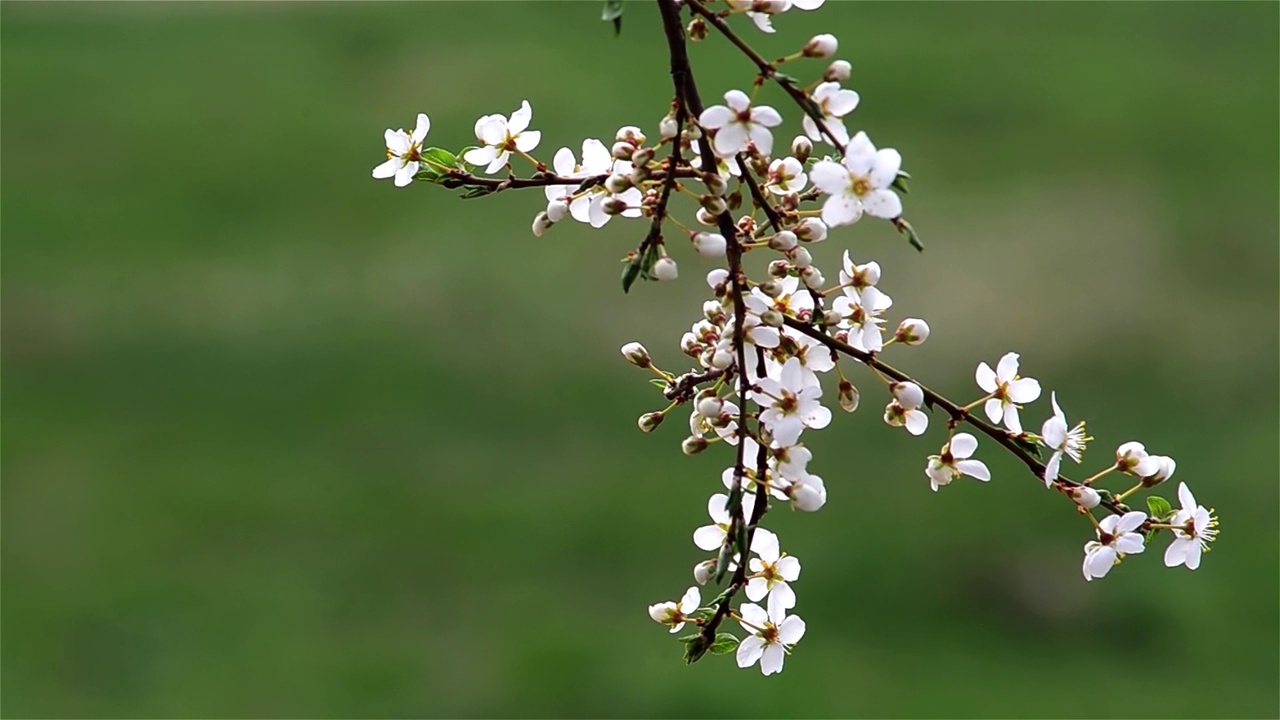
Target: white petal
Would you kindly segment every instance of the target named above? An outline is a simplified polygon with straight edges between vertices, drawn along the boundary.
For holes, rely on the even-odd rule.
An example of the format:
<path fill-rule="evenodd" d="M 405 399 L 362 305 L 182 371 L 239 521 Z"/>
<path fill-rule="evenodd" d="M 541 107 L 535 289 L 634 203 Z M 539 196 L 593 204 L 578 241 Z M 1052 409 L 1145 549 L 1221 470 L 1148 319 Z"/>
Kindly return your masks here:
<path fill-rule="evenodd" d="M 726 92 L 724 96 L 726 103 L 732 110 L 740 112 L 747 109 L 750 105 L 750 99 L 744 92 L 735 89 Z"/>
<path fill-rule="evenodd" d="M 957 460 L 954 467 L 962 473 L 968 475 L 984 482 L 990 482 L 991 476 L 989 469 L 982 461 L 969 459 Z"/>
<path fill-rule="evenodd" d="M 1163 560 L 1166 567 L 1174 567 L 1184 564 L 1186 557 L 1186 552 L 1190 543 L 1196 542 L 1181 538 L 1175 538 L 1167 548 L 1163 556 Z"/>
<path fill-rule="evenodd" d="M 785 652 L 781 645 L 774 643 L 765 647 L 760 662 L 761 670 L 763 674 L 767 676 L 781 671 L 783 667 Z"/>
<path fill-rule="evenodd" d="M 1045 467 L 1044 478 L 1046 487 L 1050 486 L 1057 478 L 1060 470 L 1062 452 L 1058 451 L 1053 453 L 1050 458 Z"/>
<path fill-rule="evenodd" d="M 541 132 L 534 130 L 527 130 L 514 138 L 516 148 L 522 152 L 528 153 L 535 149 L 540 142 Z"/>
<path fill-rule="evenodd" d="M 886 188 L 894 182 L 901 167 L 902 160 L 900 154 L 895 149 L 883 149 L 876 152 L 874 164 L 869 174 L 874 188 Z"/>
<path fill-rule="evenodd" d="M 1145 548 L 1142 536 L 1137 533 L 1127 533 L 1117 538 L 1115 545 L 1117 551 L 1126 554 L 1138 554 L 1143 552 Z"/>
<path fill-rule="evenodd" d="M 523 100 L 520 108 L 511 115 L 510 121 L 507 125 L 507 132 L 513 136 L 524 132 L 528 127 L 530 123 L 532 114 L 531 108 L 527 100 Z"/>
<path fill-rule="evenodd" d="M 509 151 L 504 150 L 498 152 L 486 168 L 485 173 L 490 174 L 496 173 L 507 166 L 510 155 Z"/>
<path fill-rule="evenodd" d="M 1022 378 L 1010 382 L 1008 386 L 1008 393 L 1009 397 L 1013 402 L 1023 404 L 1035 401 L 1041 395 L 1041 388 L 1039 382 L 1032 378 Z"/>
<path fill-rule="evenodd" d="M 493 161 L 497 154 L 497 150 L 489 145 L 468 150 L 463 156 L 464 161 L 472 165 L 479 166 L 488 164 Z"/>
<path fill-rule="evenodd" d="M 859 103 L 860 99 L 859 94 L 855 91 L 847 89 L 840 89 L 830 95 L 826 102 L 825 106 L 828 113 L 836 118 L 843 117 L 854 110 Z M 831 83 L 833 86 L 837 83 Z"/>
<path fill-rule="evenodd" d="M 968 433 L 961 432 L 956 434 L 950 441 L 950 452 L 953 457 L 962 459 L 971 457 L 976 450 L 978 443 L 976 437 Z"/>
<path fill-rule="evenodd" d="M 566 176 L 570 176 L 575 174 L 577 169 L 577 164 L 572 152 L 568 147 L 562 147 L 554 153 L 552 167 L 557 175 Z"/>
<path fill-rule="evenodd" d="M 998 423 L 1002 420 L 1004 408 L 1004 402 L 996 398 L 990 398 L 984 404 L 984 411 L 989 421 L 993 423 Z"/>
<path fill-rule="evenodd" d="M 788 645 L 793 645 L 799 642 L 805 633 L 806 627 L 805 622 L 798 616 L 789 616 L 778 628 L 780 641 Z"/>
<path fill-rule="evenodd" d="M 728 495 L 723 493 L 716 493 L 709 498 L 707 508 L 709 516 L 714 523 L 725 525 L 729 524 L 731 517 L 727 507 L 728 499 Z"/>
<path fill-rule="evenodd" d="M 994 372 L 987 363 L 981 362 L 976 371 L 975 378 L 977 383 L 982 390 L 989 393 L 996 391 L 998 384 Z"/>
<path fill-rule="evenodd" d="M 384 134 L 385 146 L 396 155 L 403 155 L 408 152 L 410 145 L 410 138 L 402 131 L 398 131 L 387 129 Z"/>
<path fill-rule="evenodd" d="M 1197 507 L 1196 501 L 1191 491 L 1185 482 L 1180 482 L 1178 490 L 1178 496 L 1183 510 L 1188 511 L 1194 511 Z"/>
<path fill-rule="evenodd" d="M 746 629 L 751 632 L 755 632 L 748 625 L 758 628 L 763 627 L 769 621 L 769 617 L 764 608 L 752 603 L 745 603 L 739 607 L 739 613 Z"/>
<path fill-rule="evenodd" d="M 394 184 L 398 187 L 404 187 L 409 185 L 412 181 L 418 169 L 418 162 L 410 162 L 398 169 L 395 175 Z"/>
<path fill-rule="evenodd" d="M 713 130 L 722 128 L 735 118 L 735 113 L 727 107 L 720 105 L 715 105 L 707 107 L 699 117 L 699 122 L 704 128 Z"/>
<path fill-rule="evenodd" d="M 862 197 L 862 202 L 867 213 L 875 217 L 886 219 L 898 218 L 902 213 L 902 203 L 897 194 L 887 189 L 876 189 Z"/>
<path fill-rule="evenodd" d="M 700 604 L 700 591 L 696 586 L 692 586 L 687 589 L 679 604 L 679 609 L 686 614 L 690 614 L 699 608 Z"/>
<path fill-rule="evenodd" d="M 1133 532 L 1147 520 L 1147 515 L 1139 511 L 1131 511 L 1121 516 L 1113 534 L 1120 534 Z"/>
<path fill-rule="evenodd" d="M 508 128 L 506 121 L 501 115 L 489 115 L 477 122 L 476 131 L 477 138 L 487 145 L 499 145 L 505 141 Z"/>
<path fill-rule="evenodd" d="M 714 139 L 714 148 L 716 153 L 723 156 L 729 156 L 744 151 L 747 145 L 748 137 L 747 129 L 740 123 L 729 123 L 718 130 Z"/>
<path fill-rule="evenodd" d="M 807 427 L 814 429 L 822 429 L 828 426 L 831 421 L 832 417 L 831 411 L 824 406 L 820 406 L 805 414 L 804 422 Z"/>
<path fill-rule="evenodd" d="M 699 528 L 694 532 L 693 537 L 694 544 L 700 549 L 707 551 L 718 550 L 721 546 L 727 533 L 717 525 L 708 525 Z"/>
<path fill-rule="evenodd" d="M 922 411 L 913 409 L 906 412 L 905 425 L 907 430 L 913 435 L 917 436 L 921 435 L 927 430 L 928 422 L 928 416 Z"/>
<path fill-rule="evenodd" d="M 862 215 L 862 204 L 853 194 L 834 194 L 827 198 L 822 209 L 822 221 L 832 227 L 856 223 Z"/>
<path fill-rule="evenodd" d="M 794 590 L 785 582 L 775 582 L 771 589 L 769 600 L 771 610 L 784 610 L 794 608 L 796 604 L 796 596 Z"/>
<path fill-rule="evenodd" d="M 770 131 L 766 127 L 756 124 L 752 124 L 748 132 L 748 137 L 760 154 L 766 157 L 772 154 L 773 144 L 773 137 Z"/>
<path fill-rule="evenodd" d="M 998 364 L 996 371 L 998 379 L 1002 382 L 1009 382 L 1017 375 L 1019 367 L 1019 355 L 1013 352 L 1009 352 L 1002 357 Z"/>
<path fill-rule="evenodd" d="M 817 188 L 825 193 L 833 195 L 847 194 L 851 186 L 851 182 L 848 170 L 838 163 L 824 160 L 816 163 L 810 174 L 809 179 Z"/>
<path fill-rule="evenodd" d="M 777 562 L 780 554 L 780 548 L 778 539 L 776 534 L 763 528 L 757 528 L 752 539 L 751 546 L 751 551 L 756 553 L 765 562 L 771 564 Z"/>
<path fill-rule="evenodd" d="M 401 166 L 401 159 L 393 157 L 375 167 L 372 172 L 372 177 L 376 179 L 386 179 L 394 176 Z"/>
<path fill-rule="evenodd" d="M 789 582 L 796 581 L 799 577 L 801 569 L 801 565 L 798 559 L 793 556 L 787 556 L 781 558 L 776 564 L 776 568 L 780 576 L 785 580 Z"/>
<path fill-rule="evenodd" d="M 739 644 L 736 654 L 736 658 L 739 668 L 748 668 L 761 658 L 764 648 L 764 641 L 758 636 L 753 635 L 746 638 Z"/>
<path fill-rule="evenodd" d="M 582 171 L 587 174 L 601 174 L 608 172 L 613 162 L 609 149 L 598 139 L 589 138 L 583 141 L 582 150 Z"/>
<path fill-rule="evenodd" d="M 757 106 L 751 110 L 751 118 L 753 123 L 757 123 L 766 127 L 775 127 L 781 124 L 783 120 L 781 116 L 773 107 L 767 106 Z"/>
<path fill-rule="evenodd" d="M 1201 561 L 1202 549 L 1201 543 L 1197 540 L 1191 540 L 1187 546 L 1185 553 L 1185 564 L 1188 569 L 1195 570 L 1199 567 Z"/>
<path fill-rule="evenodd" d="M 748 598 L 754 602 L 758 602 L 765 598 L 769 593 L 769 588 L 768 581 L 762 577 L 756 577 L 748 581 L 745 592 Z"/>
<path fill-rule="evenodd" d="M 426 114 L 420 113 L 417 116 L 416 126 L 411 138 L 414 144 L 421 144 L 429 132 L 430 126 L 429 118 Z"/>

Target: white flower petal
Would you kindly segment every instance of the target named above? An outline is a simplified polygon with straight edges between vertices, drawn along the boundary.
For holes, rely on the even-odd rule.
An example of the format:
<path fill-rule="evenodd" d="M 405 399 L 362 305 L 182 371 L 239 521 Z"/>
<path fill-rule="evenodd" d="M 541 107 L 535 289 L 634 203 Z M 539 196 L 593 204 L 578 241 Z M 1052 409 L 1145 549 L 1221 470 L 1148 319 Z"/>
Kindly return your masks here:
<path fill-rule="evenodd" d="M 949 444 L 949 449 L 952 456 L 959 459 L 968 458 L 972 456 L 978 446 L 978 440 L 971 434 L 962 432 L 954 435 Z"/>
<path fill-rule="evenodd" d="M 429 132 L 430 126 L 430 121 L 427 115 L 423 113 L 417 114 L 416 126 L 411 136 L 412 143 L 421 144 Z"/>
<path fill-rule="evenodd" d="M 862 214 L 862 204 L 854 195 L 841 193 L 843 194 L 834 194 L 827 198 L 822 209 L 822 221 L 831 227 L 853 224 L 859 220 Z"/>
<path fill-rule="evenodd" d="M 727 533 L 717 525 L 708 525 L 698 528 L 693 535 L 693 542 L 700 549 L 706 551 L 711 551 L 718 550 L 721 546 Z"/>
<path fill-rule="evenodd" d="M 531 107 L 527 100 L 523 100 L 520 108 L 512 113 L 510 121 L 507 125 L 507 131 L 510 135 L 514 136 L 524 132 L 528 127 L 530 123 L 532 114 Z"/>
<path fill-rule="evenodd" d="M 375 167 L 372 171 L 372 177 L 376 179 L 384 179 L 393 177 L 401 166 L 401 159 L 393 157 Z"/>
<path fill-rule="evenodd" d="M 995 392 L 998 386 L 995 373 L 986 362 L 981 362 L 976 371 L 975 378 L 978 385 L 983 391 L 988 393 Z"/>
<path fill-rule="evenodd" d="M 1014 379 L 1018 372 L 1019 366 L 1019 355 L 1013 352 L 1009 352 L 1004 355 L 999 362 L 996 371 L 997 378 L 1002 382 L 1008 382 Z"/>
<path fill-rule="evenodd" d="M 730 123 L 736 116 L 734 112 L 727 107 L 720 105 L 714 105 L 704 109 L 702 113 L 699 117 L 699 122 L 704 128 L 714 130 L 719 129 Z"/>
<path fill-rule="evenodd" d="M 990 481 L 991 475 L 989 469 L 982 461 L 969 459 L 955 461 L 955 466 L 957 470 L 964 474 L 984 482 Z"/>
<path fill-rule="evenodd" d="M 781 645 L 774 643 L 766 646 L 763 651 L 760 663 L 762 673 L 767 676 L 781 671 L 783 667 L 785 652 Z"/>
<path fill-rule="evenodd" d="M 744 639 L 739 645 L 736 652 L 736 659 L 739 668 L 748 668 L 761 658 L 764 650 L 764 641 L 758 636 L 753 635 Z"/>

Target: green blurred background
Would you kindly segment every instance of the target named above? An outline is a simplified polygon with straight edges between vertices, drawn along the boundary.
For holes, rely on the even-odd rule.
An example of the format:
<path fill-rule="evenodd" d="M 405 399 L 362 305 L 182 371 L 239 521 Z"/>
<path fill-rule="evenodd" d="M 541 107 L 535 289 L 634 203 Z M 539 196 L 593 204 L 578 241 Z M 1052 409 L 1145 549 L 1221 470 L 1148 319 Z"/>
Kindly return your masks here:
<path fill-rule="evenodd" d="M 3 713 L 7 716 L 1278 716 L 1277 621 L 1277 7 L 1276 3 L 844 3 L 780 18 L 776 37 L 742 30 L 769 57 L 786 53 L 820 30 L 838 33 L 863 100 L 850 125 L 901 151 L 914 178 L 906 209 L 929 247 L 917 255 L 886 224 L 868 221 L 836 233 L 818 256 L 829 263 L 845 248 L 882 263 L 894 317 L 924 316 L 935 330 L 927 346 L 889 358 L 957 399 L 976 397 L 972 368 L 1011 349 L 1096 437 L 1085 469 L 1103 467 L 1116 444 L 1135 438 L 1179 461 L 1177 474 L 1222 515 L 1223 537 L 1197 573 L 1163 568 L 1158 547 L 1089 585 L 1078 574 L 1087 525 L 994 447 L 981 451 L 997 478 L 929 493 L 923 458 L 941 443 L 940 419 L 923 442 L 883 426 L 869 376 L 863 410 L 808 439 L 831 500 L 816 516 L 777 511 L 767 523 L 805 564 L 797 594 L 810 631 L 780 676 L 767 680 L 720 657 L 684 667 L 678 645 L 646 617 L 646 604 L 680 596 L 700 555 L 689 542 L 727 456 L 682 457 L 680 421 L 645 437 L 633 422 L 659 400 L 616 348 L 638 338 L 666 365 L 679 365 L 678 336 L 697 316 L 708 263 L 677 245 L 681 282 L 619 292 L 617 259 L 640 238 L 642 223 L 615 221 L 601 233 L 567 222 L 537 240 L 527 230 L 541 191 L 464 201 L 425 185 L 402 190 L 368 176 L 383 156 L 382 130 L 430 113 L 432 145 L 465 146 L 475 118 L 532 101 L 541 157 L 634 122 L 655 133 L 670 93 L 656 9 L 629 1 L 620 39 L 599 21 L 599 3 L 3 3 Z M 721 41 L 692 48 L 704 96 L 749 83 L 749 68 Z M 1036 428 L 1049 409 L 1041 401 L 1025 415 Z"/>

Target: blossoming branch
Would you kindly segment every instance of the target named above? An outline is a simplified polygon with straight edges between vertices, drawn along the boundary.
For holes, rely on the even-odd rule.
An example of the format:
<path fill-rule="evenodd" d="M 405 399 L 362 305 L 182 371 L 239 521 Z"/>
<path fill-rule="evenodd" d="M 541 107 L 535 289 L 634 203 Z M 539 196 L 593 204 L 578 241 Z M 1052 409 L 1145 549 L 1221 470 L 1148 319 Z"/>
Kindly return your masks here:
<path fill-rule="evenodd" d="M 727 465 L 706 504 L 709 523 L 692 531 L 693 545 L 704 553 L 693 567 L 694 582 L 677 601 L 652 604 L 648 615 L 680 636 L 688 663 L 710 654 L 733 653 L 740 668 L 757 664 L 765 675 L 776 673 L 804 635 L 807 624 L 794 612 L 801 564 L 761 522 L 770 509 L 783 504 L 808 513 L 824 508 L 829 494 L 803 438 L 831 424 L 830 397 L 846 413 L 858 409 L 862 395 L 844 369 L 859 364 L 885 396 L 884 423 L 922 437 L 934 419 L 945 426 L 945 440 L 923 460 L 923 476 L 934 493 L 962 478 L 990 482 L 993 474 L 978 456 L 981 437 L 1015 455 L 1047 490 L 1063 498 L 1091 526 L 1081 565 L 1085 581 L 1101 577 L 1166 534 L 1164 565 L 1195 570 L 1217 535 L 1217 518 L 1180 482 L 1177 508 L 1159 495 L 1146 496 L 1145 511 L 1133 509 L 1131 499 L 1171 479 L 1177 464 L 1133 441 L 1119 446 L 1096 471 L 1077 481 L 1065 476 L 1064 461 L 1082 465 L 1089 440 L 1082 422 L 1071 426 L 1055 392 L 1049 393 L 1050 413 L 1036 432 L 1025 429 L 1022 412 L 1045 395 L 1039 380 L 1024 376 L 1018 352 L 977 364 L 969 402 L 953 401 L 883 360 L 886 355 L 926 343 L 931 327 L 923 319 L 905 318 L 888 331 L 892 297 L 881 288 L 882 268 L 874 260 L 855 261 L 846 250 L 834 274 L 817 267 L 808 248 L 867 218 L 889 222 L 919 249 L 919 237 L 902 212 L 909 178 L 898 150 L 877 147 L 865 132 L 850 132 L 849 123 L 860 102 L 847 61 L 835 59 L 839 40 L 828 33 L 815 36 L 784 57 L 767 61 L 732 28 L 741 18 L 766 34 L 791 10 L 816 11 L 824 0 L 657 0 L 668 52 L 673 97 L 652 142 L 639 126 L 622 127 L 609 141 L 587 137 L 578 150 L 560 147 L 547 162 L 535 155 L 542 141 L 527 99 L 509 115 L 487 113 L 474 123 L 476 144 L 456 152 L 424 145 L 431 126 L 427 115 L 419 113 L 413 131 L 386 130 L 386 158 L 371 174 L 403 188 L 417 181 L 460 191 L 464 199 L 515 189 L 543 188 L 545 204 L 531 222 L 537 237 L 568 219 L 597 229 L 617 218 L 646 221 L 637 245 L 623 257 L 622 287 L 627 292 L 638 280 L 668 282 L 679 278 L 679 263 L 709 262 L 707 293 L 665 370 L 639 342 L 623 345 L 622 356 L 651 375 L 665 406 L 639 416 L 640 430 L 653 433 L 670 415 L 688 413 L 684 454 L 727 448 Z M 706 40 L 713 32 L 744 56 L 752 73 L 740 86 L 716 94 L 724 101 L 705 105 L 688 54 L 688 42 Z M 777 86 L 795 111 L 800 131 L 784 148 L 775 137 L 787 123 L 783 110 L 758 98 L 765 85 Z M 676 217 L 667 207 L 675 194 L 694 197 L 699 207 L 690 217 Z M 754 252 L 770 257 L 765 274 L 751 278 L 743 267 L 743 255 Z M 608 0 L 605 18 L 620 24 L 621 0 Z M 704 603 L 700 586 L 720 588 Z M 736 622 L 742 633 L 726 631 L 726 620 Z M 817 72 L 811 61 L 830 61 Z"/>

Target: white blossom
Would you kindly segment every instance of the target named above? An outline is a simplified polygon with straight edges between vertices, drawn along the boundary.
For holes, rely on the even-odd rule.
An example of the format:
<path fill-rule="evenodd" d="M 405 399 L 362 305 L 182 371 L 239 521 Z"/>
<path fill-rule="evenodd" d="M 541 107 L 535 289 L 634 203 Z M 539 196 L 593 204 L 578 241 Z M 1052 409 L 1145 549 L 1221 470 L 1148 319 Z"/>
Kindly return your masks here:
<path fill-rule="evenodd" d="M 804 190 L 808 180 L 803 164 L 795 158 L 790 156 L 783 158 L 775 159 L 770 163 L 767 179 L 767 187 L 773 193 L 779 195 L 785 195 L 789 193 L 798 193 Z"/>
<path fill-rule="evenodd" d="M 831 310 L 841 317 L 840 326 L 848 329 L 848 343 L 856 348 L 868 352 L 879 352 L 883 347 L 882 327 L 883 323 L 882 313 L 892 304 L 891 298 L 872 285 L 859 290 L 851 286 L 845 287 L 842 295 L 833 301 Z"/>
<path fill-rule="evenodd" d="M 805 428 L 820 429 L 827 426 L 831 419 L 830 410 L 821 405 L 819 400 L 822 394 L 821 385 L 806 385 L 800 361 L 792 357 L 783 367 L 778 380 L 768 377 L 755 379 L 755 383 L 760 391 L 752 390 L 751 399 L 764 408 L 759 417 L 772 434 L 774 447 L 785 447 L 794 445 Z"/>
<path fill-rule="evenodd" d="M 526 99 L 518 109 L 512 113 L 510 120 L 500 114 L 487 115 L 478 119 L 474 128 L 477 139 L 482 143 L 481 147 L 471 149 L 463 155 L 463 160 L 472 165 L 487 165 L 485 172 L 489 174 L 495 173 L 507 165 L 511 152 L 530 153 L 540 143 L 541 132 L 527 129 L 531 121 L 532 111 Z"/>
<path fill-rule="evenodd" d="M 700 549 L 707 551 L 717 550 L 723 545 L 732 520 L 727 507 L 729 496 L 722 493 L 718 493 L 711 496 L 708 502 L 707 509 L 712 524 L 700 527 L 694 532 L 693 539 L 695 545 Z M 749 520 L 754 509 L 755 495 L 744 493 L 741 504 L 744 515 L 744 519 Z"/>
<path fill-rule="evenodd" d="M 762 673 L 767 676 L 782 670 L 785 656 L 804 635 L 805 622 L 798 616 L 786 617 L 786 608 L 772 602 L 768 611 L 753 603 L 745 603 L 739 607 L 740 624 L 751 634 L 739 644 L 736 655 L 739 668 L 747 668 L 759 661 Z"/>
<path fill-rule="evenodd" d="M 941 450 L 939 455 L 929 456 L 925 474 L 930 480 L 932 489 L 936 492 L 939 487 L 947 485 L 963 474 L 985 482 L 989 481 L 991 477 L 989 469 L 983 462 L 971 458 L 978 445 L 977 438 L 968 433 L 957 433 Z"/>
<path fill-rule="evenodd" d="M 1212 511 L 1197 503 L 1193 495 L 1185 483 L 1180 483 L 1178 491 L 1181 508 L 1171 519 L 1170 524 L 1176 526 L 1173 530 L 1175 538 L 1164 553 L 1164 562 L 1167 567 L 1174 567 L 1184 565 L 1191 570 L 1197 569 L 1200 564 L 1202 552 L 1208 551 L 1208 545 L 1216 539 L 1218 522 Z"/>
<path fill-rule="evenodd" d="M 698 609 L 700 604 L 700 590 L 696 587 L 690 587 L 679 602 L 666 602 L 650 605 L 648 611 L 651 618 L 656 622 L 669 626 L 671 633 L 678 632 Z"/>
<path fill-rule="evenodd" d="M 769 604 L 777 603 L 785 609 L 793 608 L 796 603 L 796 595 L 788 583 L 798 580 L 801 568 L 798 559 L 781 552 L 777 535 L 762 528 L 757 528 L 752 540 L 751 550 L 759 556 L 749 561 L 749 568 L 752 574 L 745 589 L 747 597 L 754 602 L 759 602 L 769 595 Z"/>
<path fill-rule="evenodd" d="M 672 281 L 678 278 L 678 267 L 675 261 L 668 256 L 662 256 L 653 265 L 652 272 L 655 278 L 660 281 Z"/>
<path fill-rule="evenodd" d="M 1085 435 L 1084 422 L 1080 422 L 1073 428 L 1069 428 L 1064 414 L 1056 401 L 1056 392 L 1050 394 L 1054 415 L 1042 424 L 1041 432 L 1043 443 L 1054 451 L 1045 466 L 1044 479 L 1046 486 L 1050 486 L 1058 477 L 1061 461 L 1064 454 L 1077 463 L 1081 462 L 1082 454 L 1089 439 Z"/>
<path fill-rule="evenodd" d="M 842 163 L 827 160 L 819 161 L 810 172 L 810 181 L 823 192 L 829 195 L 822 208 L 822 219 L 829 227 L 856 223 L 865 212 L 875 217 L 889 219 L 898 217 L 902 212 L 902 204 L 897 195 L 889 188 L 896 179 L 901 163 L 901 156 L 895 149 L 876 150 L 864 132 L 860 132 L 848 143 Z"/>
<path fill-rule="evenodd" d="M 849 144 L 849 135 L 842 118 L 855 110 L 861 98 L 856 91 L 842 88 L 838 82 L 822 82 L 814 90 L 810 98 L 822 114 L 822 126 L 838 142 L 838 147 L 843 148 Z M 827 137 L 822 133 L 818 123 L 807 114 L 803 116 L 802 124 L 806 135 L 814 141 L 826 141 Z M 892 170 L 896 178 L 897 167 Z"/>
<path fill-rule="evenodd" d="M 1022 428 L 1018 412 L 1019 404 L 1031 402 L 1037 399 L 1041 393 L 1040 385 L 1035 379 L 1018 377 L 1019 357 L 1017 353 L 1010 352 L 1004 355 L 998 363 L 997 368 L 994 372 L 987 363 L 983 362 L 978 366 L 975 377 L 977 383 L 981 389 L 993 396 L 986 401 L 984 408 L 988 419 L 994 423 L 999 423 L 1003 417 L 1004 425 L 1012 432 L 1021 434 Z"/>
<path fill-rule="evenodd" d="M 371 176 L 376 179 L 384 179 L 394 177 L 394 184 L 398 187 L 404 187 L 410 184 L 418 171 L 422 160 L 422 144 L 430 128 L 430 121 L 426 114 L 418 113 L 416 127 L 412 133 L 406 133 L 403 129 L 397 130 L 386 129 L 384 136 L 386 147 L 386 161 L 374 168 Z"/>
<path fill-rule="evenodd" d="M 1147 520 L 1147 514 L 1134 511 L 1119 515 L 1109 515 L 1101 521 L 1096 529 L 1097 539 L 1089 541 L 1084 548 L 1085 556 L 1081 570 L 1086 580 L 1105 577 L 1113 566 L 1119 562 L 1125 555 L 1141 553 L 1144 549 L 1144 537 L 1136 531 Z"/>
<path fill-rule="evenodd" d="M 730 90 L 724 94 L 726 104 L 707 107 L 699 117 L 699 123 L 705 128 L 717 131 L 714 140 L 714 151 L 721 156 L 731 156 L 747 150 L 749 144 L 754 144 L 758 152 L 765 157 L 771 154 L 773 139 L 769 128 L 779 126 L 783 120 L 774 108 L 767 106 L 752 107 L 748 96 L 740 90 Z"/>
<path fill-rule="evenodd" d="M 552 167 L 556 174 L 563 177 L 584 178 L 601 175 L 610 172 L 614 162 L 607 147 L 598 139 L 590 138 L 583 140 L 580 163 L 569 148 L 560 148 L 553 157 Z M 571 215 L 579 222 L 587 223 L 591 221 L 589 210 L 593 195 L 604 193 L 603 188 L 598 186 L 575 196 L 578 185 L 549 185 L 544 191 L 548 202 L 561 201 L 566 202 Z"/>

